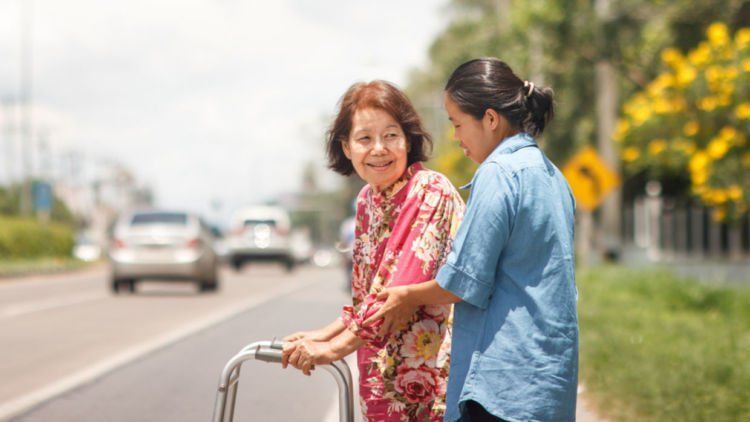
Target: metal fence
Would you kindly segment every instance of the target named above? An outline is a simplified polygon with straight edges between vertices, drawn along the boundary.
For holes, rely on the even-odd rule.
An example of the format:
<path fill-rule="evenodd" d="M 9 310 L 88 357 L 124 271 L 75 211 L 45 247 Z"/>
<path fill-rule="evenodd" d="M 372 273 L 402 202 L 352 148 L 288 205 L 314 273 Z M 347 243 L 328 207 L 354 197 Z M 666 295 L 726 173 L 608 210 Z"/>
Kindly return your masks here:
<path fill-rule="evenodd" d="M 654 195 L 639 197 L 625 205 L 622 214 L 622 238 L 625 243 L 644 251 L 650 260 L 664 262 L 690 260 L 725 260 L 735 262 L 750 262 L 750 216 L 746 215 L 738 221 L 731 223 L 720 222 L 713 218 L 711 209 L 706 207 L 681 200 Z"/>

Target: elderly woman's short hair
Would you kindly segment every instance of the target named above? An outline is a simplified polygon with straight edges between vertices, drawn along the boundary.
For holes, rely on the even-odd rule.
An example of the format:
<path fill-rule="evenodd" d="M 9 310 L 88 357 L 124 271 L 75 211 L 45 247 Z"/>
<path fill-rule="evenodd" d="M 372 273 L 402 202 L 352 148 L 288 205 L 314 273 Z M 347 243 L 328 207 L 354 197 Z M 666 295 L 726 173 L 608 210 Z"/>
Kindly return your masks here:
<path fill-rule="evenodd" d="M 357 110 L 371 108 L 383 110 L 389 114 L 398 122 L 405 134 L 409 148 L 407 155 L 407 165 L 428 160 L 428 154 L 432 147 L 432 138 L 424 128 L 418 114 L 411 102 L 404 93 L 391 83 L 385 81 L 377 80 L 367 83 L 356 83 L 349 88 L 339 102 L 339 111 L 327 133 L 326 148 L 329 168 L 343 175 L 350 175 L 354 170 L 352 163 L 344 154 L 342 143 L 347 142 L 352 128 L 352 119 Z"/>

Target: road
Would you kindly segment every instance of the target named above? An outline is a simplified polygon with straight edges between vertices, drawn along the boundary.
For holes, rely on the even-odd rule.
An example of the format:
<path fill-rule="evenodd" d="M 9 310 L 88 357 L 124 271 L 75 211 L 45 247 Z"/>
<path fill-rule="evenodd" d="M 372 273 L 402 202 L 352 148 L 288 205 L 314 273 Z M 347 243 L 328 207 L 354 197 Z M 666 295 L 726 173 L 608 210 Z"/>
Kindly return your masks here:
<path fill-rule="evenodd" d="M 0 282 L 0 414 L 0 418 L 21 421 L 210 421 L 219 374 L 226 361 L 245 344 L 286 334 L 298 329 L 314 328 L 334 319 L 347 298 L 341 289 L 343 278 L 341 270 L 304 267 L 289 275 L 273 265 L 250 266 L 243 273 L 222 272 L 222 289 L 217 294 L 199 294 L 191 284 L 149 283 L 140 285 L 137 293 L 114 296 L 107 291 L 107 270 L 101 267 L 70 275 Z M 244 367 L 237 409 L 237 420 L 286 420 L 307 421 L 336 420 L 336 385 L 328 373 L 321 371 L 308 378 L 293 370 L 282 371 L 278 365 L 249 361 Z"/>
<path fill-rule="evenodd" d="M 340 268 L 302 267 L 290 274 L 275 265 L 253 265 L 241 272 L 222 271 L 222 287 L 218 293 L 201 294 L 190 284 L 150 282 L 139 286 L 136 294 L 112 295 L 108 289 L 107 267 L 100 266 L 81 272 L 15 280 L 0 280 L 0 421 L 36 422 L 97 421 L 207 421 L 211 418 L 219 375 L 227 360 L 243 346 L 253 341 L 270 339 L 301 329 L 315 328 L 331 321 L 349 299 L 342 289 L 344 278 Z M 337 421 L 336 385 L 328 373 L 320 371 L 309 378 L 292 369 L 284 371 L 278 365 L 248 361 L 243 367 L 235 421 Z M 580 399 L 577 420 L 586 422 L 600 420 Z M 350 368 L 356 369 L 350 357 Z M 357 407 L 356 419 L 361 420 Z"/>

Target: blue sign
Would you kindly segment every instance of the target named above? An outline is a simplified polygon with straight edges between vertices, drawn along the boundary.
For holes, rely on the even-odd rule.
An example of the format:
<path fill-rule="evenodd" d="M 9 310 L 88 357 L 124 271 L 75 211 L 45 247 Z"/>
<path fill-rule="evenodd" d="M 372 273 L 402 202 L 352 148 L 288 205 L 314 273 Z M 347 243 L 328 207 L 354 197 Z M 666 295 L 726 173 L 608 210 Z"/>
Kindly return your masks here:
<path fill-rule="evenodd" d="M 51 184 L 47 183 L 48 182 L 35 181 L 32 185 L 33 209 L 38 212 L 49 212 L 52 210 L 53 202 L 53 193 Z"/>

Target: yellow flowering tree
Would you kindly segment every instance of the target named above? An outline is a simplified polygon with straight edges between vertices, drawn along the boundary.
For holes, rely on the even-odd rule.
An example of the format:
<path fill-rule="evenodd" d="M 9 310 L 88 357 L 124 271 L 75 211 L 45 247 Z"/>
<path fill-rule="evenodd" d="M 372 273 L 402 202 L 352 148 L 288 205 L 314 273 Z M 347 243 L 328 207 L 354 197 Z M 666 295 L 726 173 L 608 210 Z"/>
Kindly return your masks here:
<path fill-rule="evenodd" d="M 631 175 L 646 172 L 650 178 L 658 179 L 683 175 L 689 178 L 690 192 L 707 205 L 714 207 L 717 219 L 733 218 L 746 213 L 750 204 L 750 89 L 750 28 L 738 29 L 732 37 L 727 26 L 721 23 L 714 23 L 707 29 L 707 39 L 685 55 L 673 48 L 662 50 L 663 71 L 641 91 L 636 93 L 624 104 L 614 137 L 619 145 L 625 173 Z"/>

